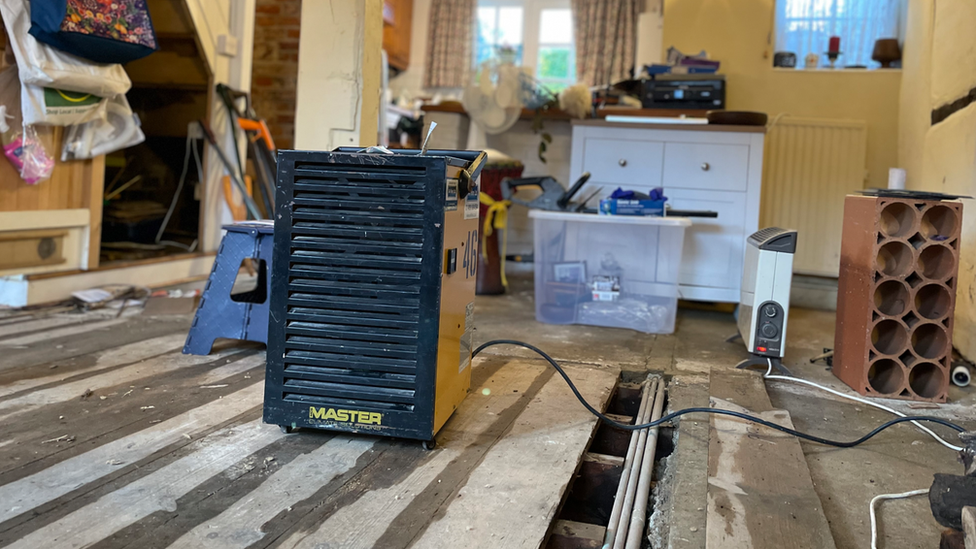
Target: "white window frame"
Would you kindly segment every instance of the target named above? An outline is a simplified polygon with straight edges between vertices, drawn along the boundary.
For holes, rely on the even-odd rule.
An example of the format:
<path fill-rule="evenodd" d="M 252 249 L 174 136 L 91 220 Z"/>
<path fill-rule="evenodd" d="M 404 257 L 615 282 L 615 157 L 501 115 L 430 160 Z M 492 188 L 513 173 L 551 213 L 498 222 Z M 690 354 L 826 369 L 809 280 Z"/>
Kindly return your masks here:
<path fill-rule="evenodd" d="M 541 11 L 548 9 L 572 9 L 570 0 L 478 0 L 477 7 L 522 7 L 523 12 L 522 47 L 522 67 L 531 67 L 533 76 L 537 78 L 540 44 L 539 43 L 541 18 Z M 574 59 L 575 57 L 575 42 L 574 45 Z"/>

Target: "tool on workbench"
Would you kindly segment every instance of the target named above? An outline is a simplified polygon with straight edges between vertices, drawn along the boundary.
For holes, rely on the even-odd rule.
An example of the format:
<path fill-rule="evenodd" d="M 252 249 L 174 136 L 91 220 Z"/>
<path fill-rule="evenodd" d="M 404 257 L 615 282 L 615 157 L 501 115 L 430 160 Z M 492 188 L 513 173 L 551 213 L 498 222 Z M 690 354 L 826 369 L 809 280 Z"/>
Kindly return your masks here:
<path fill-rule="evenodd" d="M 664 215 L 668 217 L 685 217 L 708 218 L 718 218 L 718 212 L 709 210 L 692 210 L 676 209 L 665 203 L 664 210 Z"/>
<path fill-rule="evenodd" d="M 280 151 L 268 345 L 264 421 L 281 426 L 286 432 L 303 427 L 417 439 L 430 448 L 434 436 L 466 396 L 470 385 L 474 303 L 479 241 L 479 174 L 487 156 L 482 151 L 400 150 L 391 153 L 367 153 L 358 148 L 341 148 L 331 152 Z"/>
<path fill-rule="evenodd" d="M 590 178 L 590 172 L 584 172 L 580 178 L 567 190 L 560 183 L 550 176 L 519 178 L 507 178 L 501 181 L 502 195 L 504 199 L 531 209 L 538 209 L 556 211 L 581 211 L 585 206 L 586 202 L 572 203 L 572 199 Z M 542 191 L 541 195 L 529 201 L 521 200 L 515 196 L 519 189 L 529 187 L 536 188 Z"/>
<path fill-rule="evenodd" d="M 592 176 L 589 172 L 584 172 L 580 178 L 567 190 L 553 178 L 549 176 L 533 177 L 502 180 L 501 187 L 502 195 L 504 199 L 531 209 L 589 213 L 601 213 L 599 208 L 586 206 L 594 197 L 601 192 L 601 188 L 597 188 L 589 195 L 578 202 L 571 202 L 573 198 Z M 696 217 L 713 218 L 718 217 L 717 212 L 702 210 L 676 210 L 665 204 L 662 209 L 658 209 L 664 216 L 683 217 Z M 527 201 L 517 198 L 515 193 L 524 188 L 537 188 L 543 193 L 531 200 Z M 608 205 L 602 213 L 617 214 L 616 206 L 612 207 Z M 645 215 L 650 212 L 641 211 L 640 215 Z M 633 215 L 634 211 L 627 214 Z"/>

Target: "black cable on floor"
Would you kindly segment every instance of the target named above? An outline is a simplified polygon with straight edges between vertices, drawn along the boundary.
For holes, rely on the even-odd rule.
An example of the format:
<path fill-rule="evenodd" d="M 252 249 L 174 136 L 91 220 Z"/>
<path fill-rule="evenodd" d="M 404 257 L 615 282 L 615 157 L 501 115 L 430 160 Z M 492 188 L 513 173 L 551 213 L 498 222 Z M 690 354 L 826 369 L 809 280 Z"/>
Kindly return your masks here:
<path fill-rule="evenodd" d="M 942 425 L 960 432 L 966 431 L 961 427 L 944 419 L 925 416 L 908 416 L 890 420 L 858 439 L 850 442 L 831 440 L 811 435 L 767 421 L 761 418 L 740 412 L 711 408 L 687 408 L 670 413 L 652 422 L 635 425 L 623 424 L 608 417 L 596 409 L 586 401 L 572 381 L 560 365 L 545 352 L 530 344 L 516 340 L 494 340 L 483 344 L 473 351 L 472 356 L 476 356 L 487 347 L 498 345 L 516 345 L 530 350 L 541 356 L 561 375 L 576 397 L 585 408 L 608 425 L 624 430 L 640 430 L 658 426 L 680 416 L 692 413 L 706 413 L 736 417 L 810 441 L 841 448 L 848 448 L 856 446 L 870 439 L 882 431 L 896 424 L 912 421 L 925 421 Z"/>

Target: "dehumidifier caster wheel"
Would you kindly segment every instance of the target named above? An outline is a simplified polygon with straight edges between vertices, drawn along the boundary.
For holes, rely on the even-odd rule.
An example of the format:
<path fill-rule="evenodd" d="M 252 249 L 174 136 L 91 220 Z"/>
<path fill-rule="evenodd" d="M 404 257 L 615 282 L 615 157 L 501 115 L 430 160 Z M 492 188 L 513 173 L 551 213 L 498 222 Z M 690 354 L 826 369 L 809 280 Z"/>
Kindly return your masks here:
<path fill-rule="evenodd" d="M 436 440 L 434 439 L 430 439 L 432 440 L 422 441 L 422 446 L 424 450 L 430 451 L 436 448 Z"/>
<path fill-rule="evenodd" d="M 293 433 L 295 429 L 290 425 L 279 425 L 281 432 L 285 434 L 289 434 Z"/>

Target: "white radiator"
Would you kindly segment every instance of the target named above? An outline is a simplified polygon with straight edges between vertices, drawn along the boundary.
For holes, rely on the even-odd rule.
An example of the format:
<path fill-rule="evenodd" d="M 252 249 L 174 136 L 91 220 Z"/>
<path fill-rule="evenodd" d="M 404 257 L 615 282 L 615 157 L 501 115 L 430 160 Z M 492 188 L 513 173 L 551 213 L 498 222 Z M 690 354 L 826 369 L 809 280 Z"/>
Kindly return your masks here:
<path fill-rule="evenodd" d="M 797 229 L 798 235 L 794 264 L 794 273 L 822 276 L 838 277 L 844 200 L 846 195 L 863 188 L 866 177 L 866 125 L 864 121 L 784 117 L 775 122 L 767 133 L 760 219 L 760 226 Z"/>

